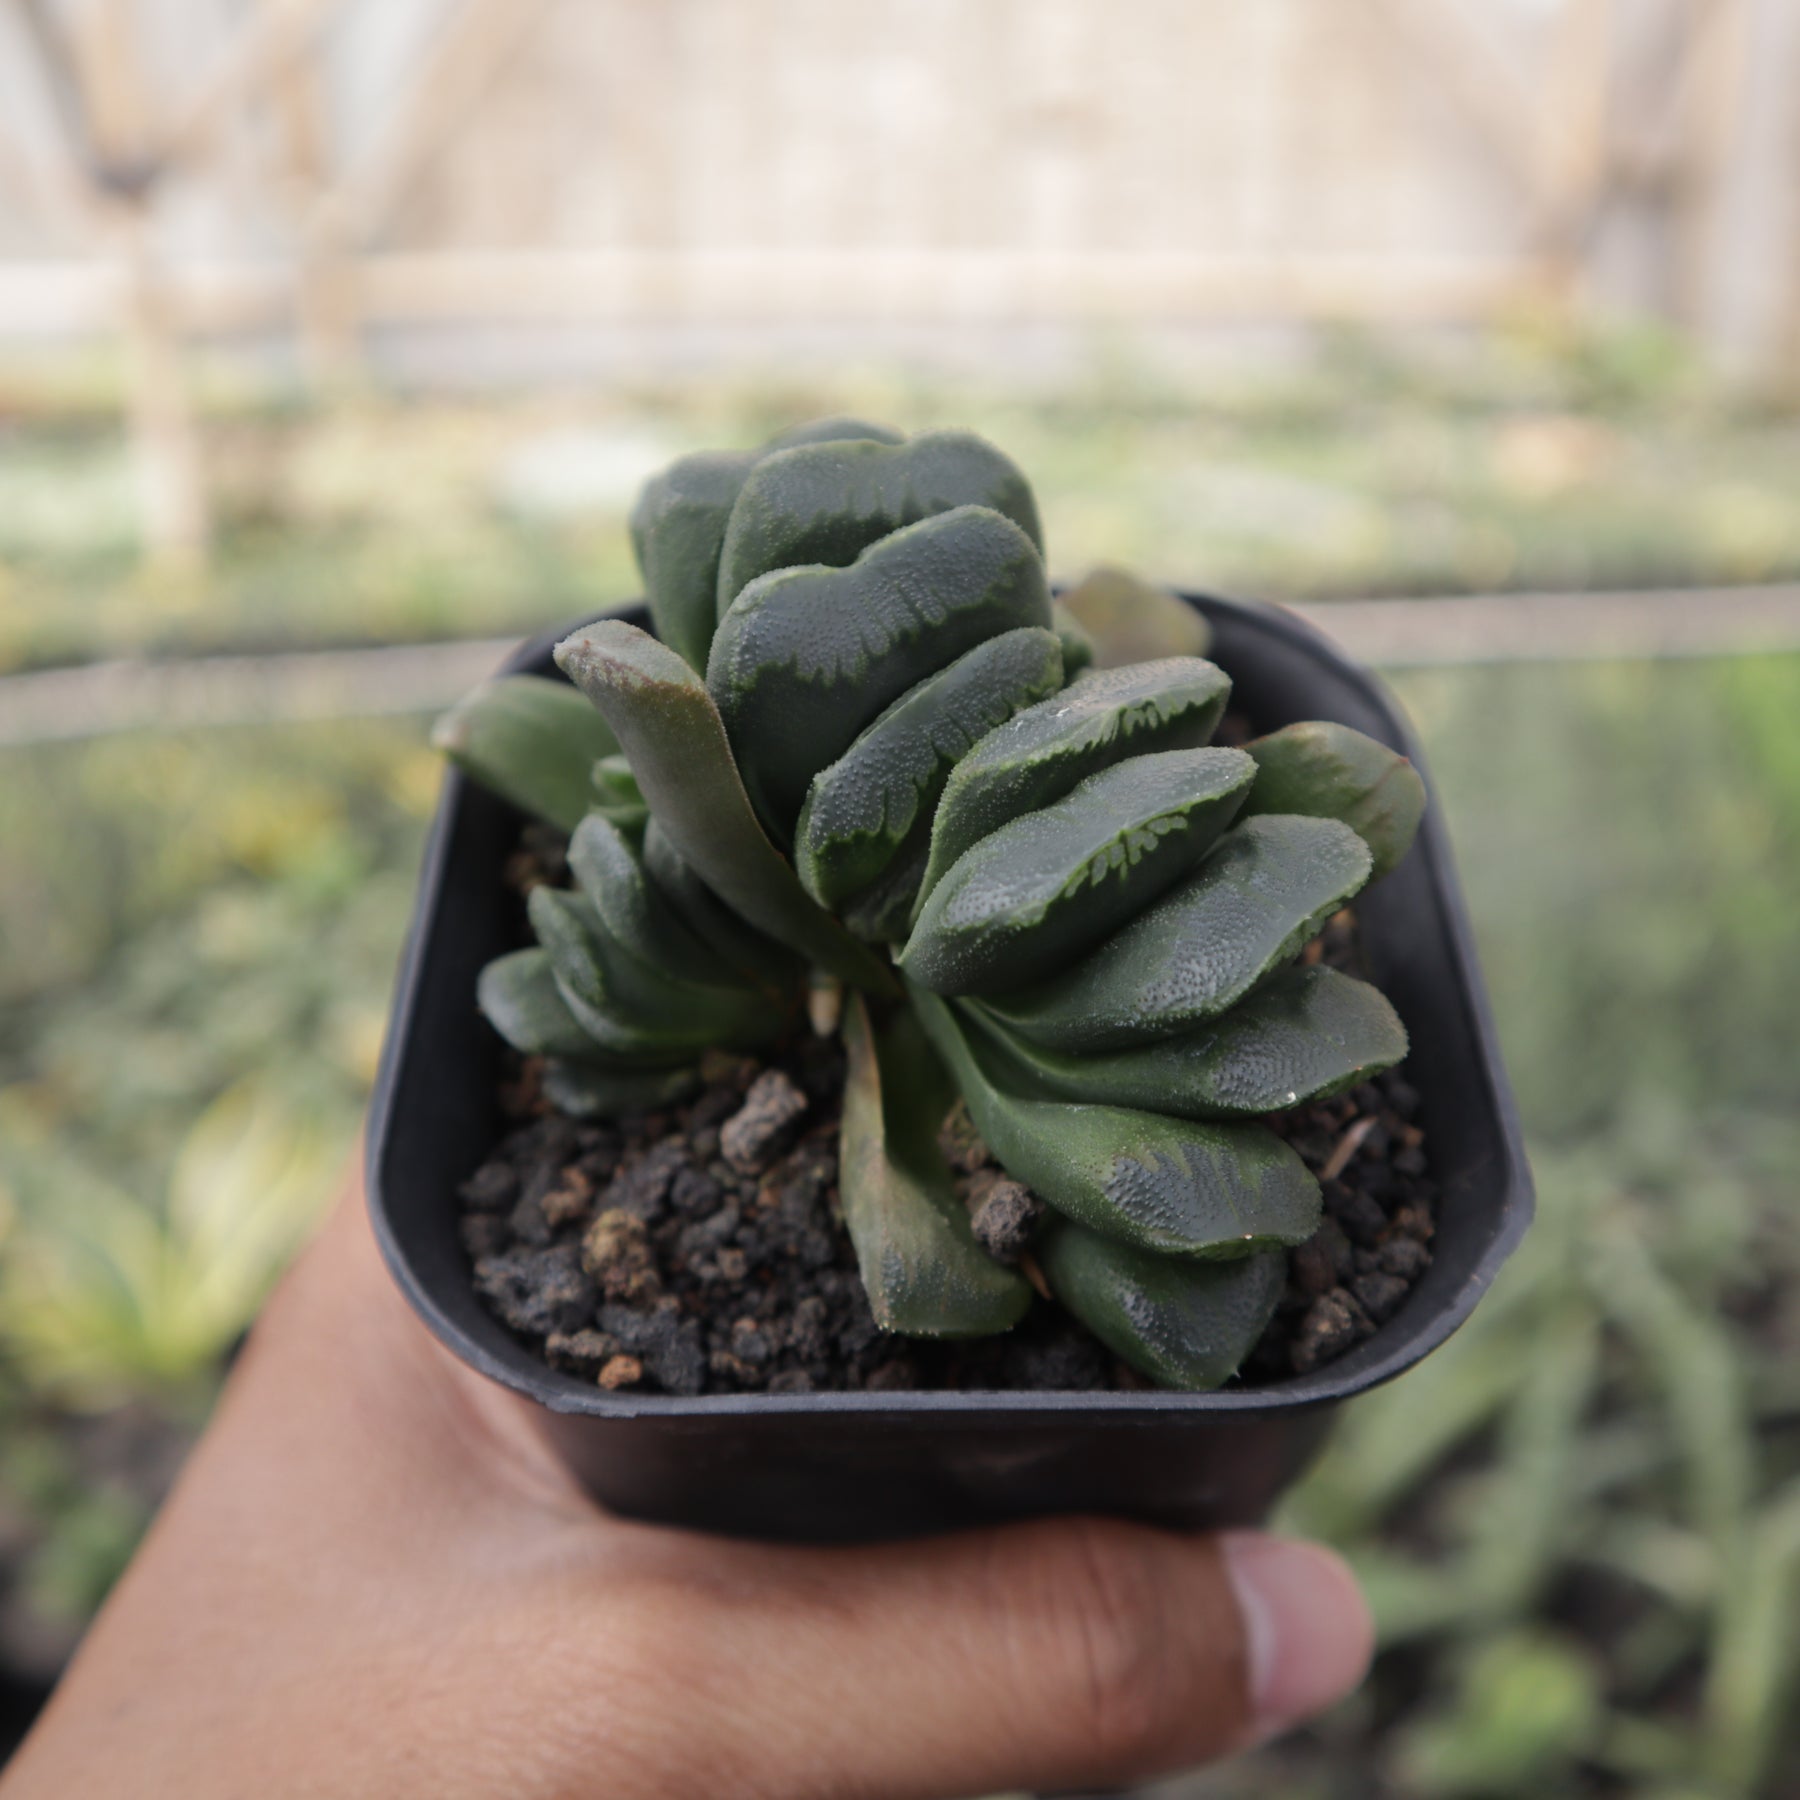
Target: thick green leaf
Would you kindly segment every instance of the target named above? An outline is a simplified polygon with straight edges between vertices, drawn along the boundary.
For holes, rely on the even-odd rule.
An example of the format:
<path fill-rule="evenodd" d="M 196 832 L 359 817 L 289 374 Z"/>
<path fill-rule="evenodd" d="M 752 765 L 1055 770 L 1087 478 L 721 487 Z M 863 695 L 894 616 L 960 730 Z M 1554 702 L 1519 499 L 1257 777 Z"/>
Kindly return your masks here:
<path fill-rule="evenodd" d="M 859 733 L 907 690 L 992 636 L 1021 627 L 1048 628 L 1050 600 L 1036 548 L 1010 521 L 985 508 L 964 506 L 890 534 L 845 568 L 814 565 L 778 570 L 747 587 L 719 625 L 706 679 L 758 814 L 781 839 L 789 838 L 814 775 L 846 752 Z"/>
<path fill-rule="evenodd" d="M 925 886 L 926 894 L 959 857 L 981 839 L 1022 814 L 1052 804 L 1086 778 L 1129 757 L 1151 752 L 1203 747 L 1209 741 L 1228 700 L 1231 682 L 1215 665 L 1196 658 L 1166 658 L 1127 669 L 1083 675 L 1068 688 L 991 731 L 953 771 L 936 814 Z"/>
<path fill-rule="evenodd" d="M 849 997 L 843 1030 L 849 1059 L 840 1138 L 839 1181 L 844 1220 L 856 1248 L 860 1272 L 877 1322 L 883 1329 L 915 1336 L 960 1337 L 991 1335 L 1011 1328 L 1028 1308 L 1032 1292 L 1022 1276 L 988 1256 L 977 1242 L 935 1137 L 956 1095 L 913 1014 L 905 1009 L 877 1036 L 861 995 Z"/>
<path fill-rule="evenodd" d="M 901 945 L 909 934 L 916 895 L 924 871 L 926 852 L 923 843 L 905 849 L 875 883 L 840 905 L 837 912 L 848 929 L 865 942 L 888 945 Z"/>
<path fill-rule="evenodd" d="M 1037 1259 L 1057 1299 L 1127 1363 L 1164 1387 L 1192 1390 L 1215 1389 L 1235 1373 L 1271 1319 L 1285 1281 L 1285 1258 L 1278 1250 L 1222 1261 L 1167 1256 L 1137 1249 L 1065 1221 L 1052 1221 L 1037 1248 Z"/>
<path fill-rule="evenodd" d="M 609 937 L 638 962 L 684 980 L 715 986 L 738 986 L 742 983 L 726 961 L 683 923 L 681 917 L 651 887 L 641 860 L 621 831 L 599 813 L 593 813 L 573 832 L 568 849 L 569 868 L 577 887 L 594 908 Z"/>
<path fill-rule="evenodd" d="M 1409 760 L 1364 734 L 1334 723 L 1314 721 L 1292 725 L 1244 746 L 1259 766 L 1244 815 L 1295 814 L 1337 819 L 1353 828 L 1368 844 L 1374 859 L 1370 880 L 1379 879 L 1398 864 L 1412 844 L 1427 802 L 1423 781 Z"/>
<path fill-rule="evenodd" d="M 649 818 L 648 808 L 626 758 L 621 753 L 598 759 L 592 770 L 592 809 L 635 840 L 640 840 Z"/>
<path fill-rule="evenodd" d="M 582 1058 L 595 1052 L 593 1040 L 572 1014 L 558 989 L 546 950 L 536 947 L 514 951 L 487 963 L 477 981 L 477 1002 L 482 1012 L 502 1038 L 524 1054 Z"/>
<path fill-rule="evenodd" d="M 925 1031 L 953 1073 L 979 1134 L 1009 1172 L 1059 1211 L 1098 1232 L 1145 1248 L 1203 1256 L 1240 1256 L 1254 1249 L 1303 1242 L 1318 1226 L 1320 1189 L 1295 1152 L 1263 1125 L 1198 1123 L 1120 1107 L 1032 1099 L 1010 1092 L 944 1000 L 914 986 L 910 991 Z"/>
<path fill-rule="evenodd" d="M 1084 1054 L 1128 1047 L 1184 1031 L 1231 1008 L 1271 971 L 1292 958 L 1328 917 L 1365 884 L 1372 861 L 1367 847 L 1349 827 L 1332 820 L 1282 815 L 1246 820 L 1225 835 L 1199 869 L 1064 974 L 991 1001 L 992 1014 L 1023 1036 L 1048 1048 Z"/>
<path fill-rule="evenodd" d="M 691 1065 L 670 1070 L 618 1072 L 581 1064 L 552 1060 L 545 1068 L 542 1091 L 558 1110 L 574 1118 L 611 1118 L 659 1109 L 676 1103 L 692 1094 L 701 1084 L 697 1068 Z"/>
<path fill-rule="evenodd" d="M 1060 596 L 1062 605 L 1093 642 L 1096 666 L 1103 669 L 1120 668 L 1152 659 L 1204 655 L 1210 643 L 1211 631 L 1203 615 L 1180 597 L 1124 569 L 1102 565 Z"/>
<path fill-rule="evenodd" d="M 1387 999 L 1373 986 L 1329 969 L 1319 967 L 1279 971 L 1224 1015 L 1188 1033 L 1105 1055 L 1069 1056 L 1031 1044 L 1005 1029 L 980 1002 L 971 1002 L 966 1014 L 988 1033 L 1000 1067 L 1023 1089 L 1061 1098 L 1127 1106 L 1192 1118 L 1253 1117 L 1338 1093 L 1401 1060 L 1407 1052 L 1407 1032 Z"/>
<path fill-rule="evenodd" d="M 645 871 L 651 885 L 653 904 L 664 904 L 743 981 L 784 997 L 792 993 L 804 965 L 795 950 L 766 935 L 718 897 L 680 856 L 657 821 L 652 819 L 645 832 L 643 850 Z"/>
<path fill-rule="evenodd" d="M 673 651 L 636 627 L 606 619 L 577 632 L 556 647 L 556 661 L 597 706 L 617 735 L 647 802 L 671 845 L 714 893 L 759 928 L 851 983 L 878 992 L 893 992 L 891 972 L 806 895 L 791 867 L 765 836 L 746 795 L 717 709 L 696 673 Z"/>
<path fill-rule="evenodd" d="M 617 1055 L 641 1055 L 665 1062 L 690 1057 L 711 1046 L 746 1047 L 777 1035 L 784 1021 L 763 995 L 745 989 L 709 988 L 673 979 L 626 953 L 608 934 L 591 902 L 562 890 L 538 886 L 527 900 L 533 930 L 549 955 L 558 990 L 572 1014 L 601 1048 Z"/>
<path fill-rule="evenodd" d="M 972 433 L 954 430 L 924 433 L 896 446 L 864 442 L 825 443 L 791 449 L 765 458 L 747 478 L 731 513 L 720 561 L 716 608 L 720 622 L 743 589 L 762 575 L 803 565 L 848 566 L 882 537 L 934 515 L 972 504 L 991 509 L 1010 519 L 1041 553 L 1043 541 L 1035 502 L 1024 476 L 1005 454 Z"/>
<path fill-rule="evenodd" d="M 718 616 L 716 601 L 720 555 L 731 510 L 750 471 L 767 455 L 802 444 L 847 439 L 867 439 L 889 444 L 902 441 L 900 434 L 886 427 L 848 418 L 827 418 L 780 435 L 756 451 L 705 452 L 683 457 L 646 483 L 631 513 L 630 532 L 656 633 L 698 670 L 703 670 Z"/>
<path fill-rule="evenodd" d="M 927 897 L 899 962 L 909 978 L 942 993 L 994 992 L 1058 968 L 1098 943 L 1194 868 L 1235 815 L 1254 775 L 1254 764 L 1239 750 L 1209 748 L 1160 752 L 1133 758 L 1089 777 L 1059 801 L 1011 821 L 964 853 Z"/>
<path fill-rule="evenodd" d="M 432 743 L 472 777 L 526 811 L 571 831 L 594 800 L 589 777 L 596 760 L 617 751 L 617 741 L 605 721 L 589 702 L 565 681 L 517 674 L 496 678 L 474 689 L 435 723 Z"/>
<path fill-rule="evenodd" d="M 795 863 L 803 885 L 821 904 L 831 908 L 877 881 L 904 849 L 924 847 L 932 812 L 954 765 L 992 728 L 1062 686 L 1061 646 L 1053 633 L 1037 628 L 1021 628 L 992 637 L 909 689 L 864 729 L 840 758 L 814 776 L 796 828 Z"/>

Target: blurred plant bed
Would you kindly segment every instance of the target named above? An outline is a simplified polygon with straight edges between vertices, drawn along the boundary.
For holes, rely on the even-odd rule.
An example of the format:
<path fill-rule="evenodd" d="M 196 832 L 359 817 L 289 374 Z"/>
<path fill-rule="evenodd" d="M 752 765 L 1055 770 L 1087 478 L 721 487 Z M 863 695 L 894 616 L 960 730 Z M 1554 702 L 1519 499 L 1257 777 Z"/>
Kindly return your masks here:
<path fill-rule="evenodd" d="M 1766 581 L 1800 577 L 1800 516 L 1789 502 L 1800 468 L 1800 423 L 1709 378 L 1675 338 L 1640 327 L 1574 330 L 1524 318 L 1490 336 L 1389 338 L 1338 329 L 1285 356 L 1177 367 L 1147 343 L 1120 335 L 1053 377 L 1000 368 L 983 382 L 873 367 L 825 380 L 728 369 L 606 392 L 381 398 L 316 410 L 214 380 L 207 431 L 220 531 L 212 575 L 177 581 L 139 569 L 129 460 L 88 369 L 71 378 L 64 412 L 40 377 L 8 412 L 9 376 L 0 368 L 0 670 L 106 654 L 397 641 L 503 633 L 628 597 L 636 588 L 620 527 L 636 485 L 685 441 L 758 442 L 779 419 L 852 409 L 915 429 L 962 421 L 1014 447 L 1059 530 L 1051 553 L 1059 570 L 1111 559 L 1266 597 Z"/>
<path fill-rule="evenodd" d="M 1355 1795 L 1373 1800 L 1573 1800 L 1627 1793 L 1642 1800 L 1739 1800 L 1800 1792 L 1800 1735 L 1794 1728 L 1800 1597 L 1800 1231 L 1790 1205 L 1800 1128 L 1792 1119 L 1721 1119 L 1715 1138 L 1666 1131 L 1637 1120 L 1576 1150 L 1534 1149 L 1543 1202 L 1534 1234 L 1472 1323 L 1423 1368 L 1348 1412 L 1325 1458 L 1283 1509 L 1281 1527 L 1324 1535 L 1348 1550 L 1375 1604 L 1382 1649 L 1370 1686 L 1318 1726 L 1236 1767 L 1148 1790 L 1166 1800 Z"/>

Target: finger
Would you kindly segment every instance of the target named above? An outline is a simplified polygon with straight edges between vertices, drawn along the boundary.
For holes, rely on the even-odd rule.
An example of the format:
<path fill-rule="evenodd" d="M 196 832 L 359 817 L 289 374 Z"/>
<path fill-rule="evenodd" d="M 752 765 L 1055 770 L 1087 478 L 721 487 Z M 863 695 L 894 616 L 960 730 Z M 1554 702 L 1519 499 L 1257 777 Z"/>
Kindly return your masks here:
<path fill-rule="evenodd" d="M 1313 1545 L 1247 1533 L 1191 1538 L 1116 1522 L 1080 1519 L 1039 1522 L 923 1543 L 849 1551 L 784 1551 L 718 1546 L 702 1603 L 683 1607 L 693 1694 L 710 1698 L 706 1753 L 740 1772 L 735 1791 L 793 1799 L 851 1794 L 883 1800 L 997 1791 L 1108 1787 L 1212 1759 L 1267 1737 L 1344 1695 L 1364 1674 L 1371 1648 L 1370 1618 L 1352 1577 L 1337 1556 Z"/>

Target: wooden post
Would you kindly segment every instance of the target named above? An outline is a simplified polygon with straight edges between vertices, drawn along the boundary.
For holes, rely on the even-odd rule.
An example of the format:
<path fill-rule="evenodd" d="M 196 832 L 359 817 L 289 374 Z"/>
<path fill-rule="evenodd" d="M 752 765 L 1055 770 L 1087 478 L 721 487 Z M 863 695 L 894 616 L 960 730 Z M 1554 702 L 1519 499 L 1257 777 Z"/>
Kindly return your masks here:
<path fill-rule="evenodd" d="M 353 392 L 365 386 L 366 372 L 360 335 L 361 305 L 348 210 L 332 191 L 328 149 L 315 67 L 309 62 L 295 60 L 286 66 L 274 90 L 285 153 L 285 173 L 296 231 L 295 309 L 302 360 L 315 391 L 329 394 Z"/>
<path fill-rule="evenodd" d="M 128 423 L 138 472 L 144 545 L 152 562 L 190 573 L 205 566 L 210 542 L 210 513 L 201 443 L 173 315 L 154 244 L 154 169 L 144 158 L 151 127 L 149 96 L 139 68 L 127 0 L 101 0 L 72 12 L 72 39 L 66 43 L 41 0 L 29 0 L 24 13 L 71 133 L 73 151 L 86 165 L 93 208 L 113 246 L 119 275 L 119 319 L 126 357 Z"/>
<path fill-rule="evenodd" d="M 1571 308 L 1579 297 L 1584 258 L 1593 227 L 1604 204 L 1611 169 L 1610 128 L 1612 70 L 1613 0 L 1563 0 L 1555 36 L 1547 110 L 1548 134 L 1542 149 L 1544 167 L 1536 219 L 1531 235 L 1541 276 L 1553 301 Z"/>

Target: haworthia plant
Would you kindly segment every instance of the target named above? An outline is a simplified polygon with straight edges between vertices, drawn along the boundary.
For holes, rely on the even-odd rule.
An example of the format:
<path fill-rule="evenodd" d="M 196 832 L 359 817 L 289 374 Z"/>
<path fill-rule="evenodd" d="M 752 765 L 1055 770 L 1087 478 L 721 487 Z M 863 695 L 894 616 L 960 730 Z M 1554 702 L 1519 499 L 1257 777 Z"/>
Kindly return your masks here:
<path fill-rule="evenodd" d="M 572 684 L 513 676 L 480 688 L 445 719 L 438 740 L 477 780 L 568 833 L 569 886 L 535 888 L 527 906 L 535 942 L 488 965 L 476 999 L 502 1038 L 544 1065 L 544 1093 L 571 1115 L 611 1116 L 663 1106 L 694 1090 L 706 1051 L 769 1049 L 804 1028 L 821 982 L 846 992 L 809 1016 L 843 1031 L 848 1061 L 839 1152 L 842 1210 L 878 1325 L 914 1336 L 970 1336 L 1009 1330 L 1032 1304 L 1031 1284 L 978 1243 L 937 1137 L 960 1101 L 996 1161 L 1047 1206 L 1029 1272 L 1122 1358 L 1163 1385 L 1207 1388 L 1230 1378 L 1268 1321 L 1283 1283 L 1283 1253 L 1318 1227 L 1320 1189 L 1268 1117 L 1361 1082 L 1404 1057 L 1407 1034 L 1389 1002 L 1369 984 L 1300 957 L 1329 917 L 1406 855 L 1426 797 L 1404 756 L 1340 724 L 1290 724 L 1235 749 L 1211 746 L 1231 691 L 1196 618 L 1161 591 L 1108 571 L 1052 606 L 1035 500 L 1016 465 L 972 433 L 903 434 L 859 420 L 829 419 L 749 450 L 687 456 L 647 485 L 631 523 L 656 635 L 604 619 L 565 638 L 555 659 Z M 1157 654 L 1117 666 L 1108 665 L 1131 642 Z"/>

